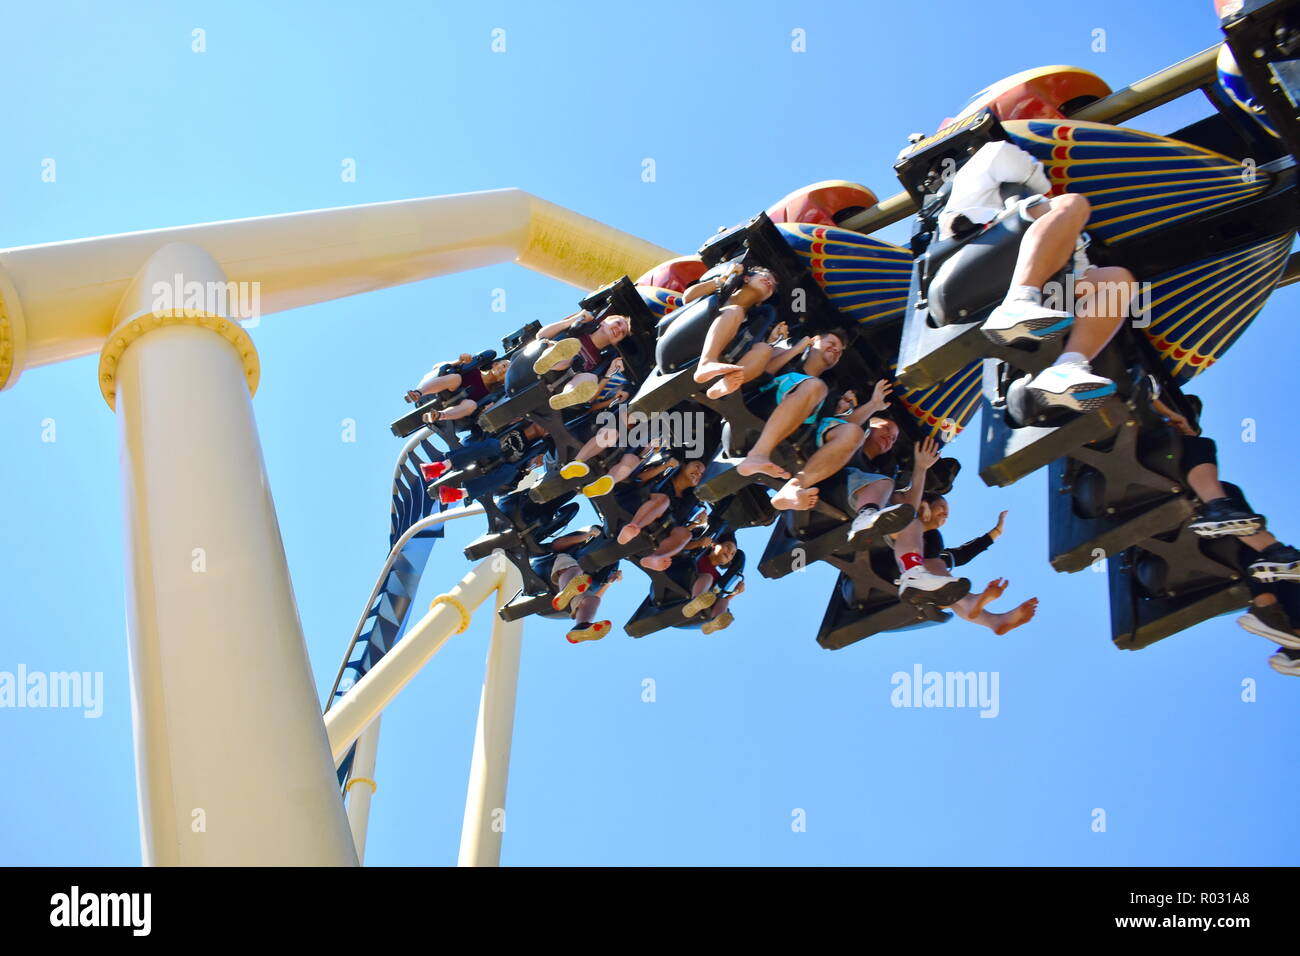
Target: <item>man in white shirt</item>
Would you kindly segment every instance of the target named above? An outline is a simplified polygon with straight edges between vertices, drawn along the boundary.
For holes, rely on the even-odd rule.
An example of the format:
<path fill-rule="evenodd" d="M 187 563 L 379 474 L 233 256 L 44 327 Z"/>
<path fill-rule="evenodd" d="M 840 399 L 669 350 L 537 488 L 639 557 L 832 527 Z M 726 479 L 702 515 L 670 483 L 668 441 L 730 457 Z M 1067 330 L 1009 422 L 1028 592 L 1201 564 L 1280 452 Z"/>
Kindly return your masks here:
<path fill-rule="evenodd" d="M 1095 267 L 1088 261 L 1081 238 L 1091 212 L 1087 198 L 1074 192 L 1047 198 L 1051 184 L 1042 166 L 1031 154 L 1009 142 L 1001 141 L 985 144 L 954 176 L 949 198 L 939 220 L 941 239 L 988 224 L 1004 211 L 999 187 L 1007 183 L 1024 183 L 1036 193 L 1018 203 L 1019 215 L 1031 223 L 1022 238 L 1015 270 L 1005 299 L 980 327 L 987 337 L 1001 344 L 1044 341 L 1070 330 L 1065 349 L 1055 364 L 1037 375 L 1027 386 L 1043 405 L 1087 412 L 1097 407 L 1116 391 L 1114 382 L 1091 372 L 1090 362 L 1112 338 L 1128 313 L 1128 304 L 1137 290 L 1133 274 L 1123 267 Z M 1075 278 L 1073 312 L 1049 308 L 1043 305 L 1043 285 L 1070 262 Z"/>

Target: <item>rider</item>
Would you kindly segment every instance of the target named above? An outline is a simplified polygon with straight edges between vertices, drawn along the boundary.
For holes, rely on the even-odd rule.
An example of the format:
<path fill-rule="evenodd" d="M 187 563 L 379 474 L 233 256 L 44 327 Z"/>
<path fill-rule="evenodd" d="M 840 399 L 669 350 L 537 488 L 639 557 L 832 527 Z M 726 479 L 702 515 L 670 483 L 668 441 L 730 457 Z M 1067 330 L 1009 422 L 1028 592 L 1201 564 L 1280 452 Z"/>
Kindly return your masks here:
<path fill-rule="evenodd" d="M 874 534 L 889 542 L 902 573 L 898 582 L 900 598 L 911 603 L 946 606 L 965 596 L 971 583 L 965 578 L 955 579 L 927 568 L 924 556 L 924 530 L 918 517 L 927 473 L 940 459 L 939 444 L 932 438 L 927 438 L 914 448 L 912 478 L 906 490 L 897 493 L 893 477 L 851 465 L 847 470 L 847 485 L 850 504 L 858 511 L 849 528 L 848 542 L 862 534 Z M 899 434 L 897 425 L 888 419 L 878 417 L 870 420 L 868 434 L 858 458 L 868 462 L 885 457 L 892 449 Z"/>
<path fill-rule="evenodd" d="M 759 436 L 737 469 L 742 475 L 764 474 L 787 481 L 772 503 L 777 508 L 810 508 L 817 502 L 816 486 L 791 485 L 790 474 L 772 461 L 770 456 L 777 445 L 803 424 L 817 424 L 819 412 L 828 394 L 828 387 L 821 377 L 839 362 L 849 338 L 843 330 L 833 329 L 802 339 L 791 347 L 773 349 L 764 371 L 772 378 L 759 388 L 759 394 L 771 394 L 777 405 L 767 417 Z M 823 446 L 818 452 L 827 451 L 826 460 L 841 452 L 839 440 L 852 445 L 844 460 L 861 444 L 861 427 L 837 428 L 847 439 L 841 438 L 831 446 Z M 843 465 L 843 460 L 834 468 L 817 477 L 825 477 Z"/>
<path fill-rule="evenodd" d="M 683 304 L 688 304 L 705 295 L 720 293 L 731 278 L 743 272 L 744 281 L 740 289 L 730 295 L 711 323 L 701 350 L 701 356 L 693 372 L 693 380 L 701 384 L 717 379 L 706 391 L 707 396 L 715 399 L 723 397 L 763 374 L 771 349 L 764 342 L 752 346 L 737 364 L 723 363 L 721 355 L 739 331 L 750 309 L 766 301 L 776 290 L 777 282 L 770 270 L 757 266 L 745 269 L 738 263 L 732 263 L 712 278 L 703 280 L 688 287 L 683 296 Z"/>
<path fill-rule="evenodd" d="M 1003 184 L 1025 183 L 1035 194 L 1018 202 L 1019 215 L 1030 223 L 1022 238 L 1013 277 L 1005 299 L 980 327 L 989 339 L 1005 345 L 1041 341 L 1070 329 L 1065 349 L 1055 363 L 1035 376 L 1026 387 L 1045 405 L 1088 412 L 1117 390 L 1113 381 L 1091 372 L 1090 362 L 1114 336 L 1126 317 L 1137 285 L 1133 274 L 1123 267 L 1096 267 L 1087 260 L 1083 231 L 1090 216 L 1090 204 L 1082 194 L 1067 193 L 1047 198 L 1052 186 L 1041 164 L 1031 154 L 1008 141 L 986 143 L 955 173 L 947 203 L 939 219 L 941 238 L 968 233 L 993 221 L 1003 210 L 1000 188 Z M 1075 278 L 1073 312 L 1043 305 L 1043 286 L 1068 263 Z"/>
<path fill-rule="evenodd" d="M 417 403 L 424 397 L 442 392 L 453 393 L 463 390 L 467 396 L 451 408 L 425 411 L 421 419 L 427 423 L 459 420 L 473 413 L 478 407 L 479 402 L 498 387 L 504 380 L 510 364 L 508 359 L 497 359 L 485 371 L 468 365 L 475 357 L 467 353 L 462 353 L 456 363 L 439 363 L 426 375 L 415 388 L 408 391 L 405 397 L 408 402 Z M 455 366 L 460 366 L 460 371 L 451 371 Z"/>
<path fill-rule="evenodd" d="M 1270 657 L 1270 665 L 1281 673 L 1300 675 L 1300 619 L 1287 610 L 1300 608 L 1300 550 L 1282 543 L 1265 529 L 1266 519 L 1246 506 L 1244 501 L 1229 494 L 1219 478 L 1215 441 L 1201 435 L 1199 427 L 1186 416 L 1157 398 L 1151 404 L 1182 437 L 1182 466 L 1187 482 L 1202 503 L 1188 528 L 1206 539 L 1232 535 L 1258 556 L 1247 566 L 1253 604 L 1237 621 L 1247 631 L 1277 642 L 1284 649 Z M 1199 417 L 1200 399 L 1193 395 L 1185 395 L 1195 417 Z"/>
<path fill-rule="evenodd" d="M 698 556 L 690 559 L 694 576 L 691 587 L 692 599 L 682 608 L 683 616 L 689 619 L 706 610 L 710 610 L 709 618 L 702 626 L 703 633 L 708 634 L 724 629 L 734 622 L 734 616 L 728 608 L 732 598 L 744 592 L 744 582 L 740 582 L 730 594 L 720 595 L 716 587 L 723 577 L 723 573 L 742 553 L 738 551 L 734 534 L 725 534 L 714 538 Z"/>
<path fill-rule="evenodd" d="M 652 553 L 641 558 L 639 562 L 645 569 L 662 571 L 668 568 L 672 560 L 691 540 L 690 521 L 701 505 L 694 491 L 705 474 L 705 463 L 699 459 L 689 459 L 669 477 L 661 482 L 660 487 L 636 508 L 632 519 L 618 532 L 617 540 L 620 545 L 627 545 L 648 525 L 667 514 L 671 518 L 673 527 Z M 625 499 L 619 502 L 628 510 L 632 510 L 633 501 Z"/>
<path fill-rule="evenodd" d="M 946 498 L 936 493 L 926 492 L 923 496 L 918 516 L 923 528 L 923 555 L 927 569 L 941 576 L 947 576 L 954 567 L 966 564 L 988 548 L 1003 532 L 1007 511 L 1000 513 L 995 527 L 988 532 L 958 547 L 946 548 L 940 530 L 948 518 L 949 508 Z M 985 607 L 1004 593 L 1009 584 L 1007 579 L 994 579 L 980 595 L 968 594 L 952 605 L 952 610 L 965 620 L 984 626 L 1001 636 L 1034 618 L 1038 603 L 1036 596 L 1027 600 L 1012 610 L 998 613 L 986 611 Z"/>
<path fill-rule="evenodd" d="M 600 639 L 610 632 L 613 624 L 608 620 L 592 622 L 605 591 L 622 576 L 616 563 L 592 576 L 582 571 L 577 561 L 570 552 L 589 543 L 602 532 L 598 524 L 581 531 L 569 533 L 556 538 L 546 545 L 551 554 L 532 559 L 535 569 L 542 570 L 541 564 L 549 559 L 551 563 L 549 578 L 557 593 L 552 600 L 552 608 L 556 611 L 566 611 L 575 623 L 565 636 L 570 643 Z"/>
<path fill-rule="evenodd" d="M 607 315 L 592 332 L 578 332 L 578 328 L 594 321 L 594 316 L 585 309 L 538 330 L 537 338 L 548 343 L 534 363 L 533 369 L 536 375 L 573 368 L 576 374 L 567 382 L 562 390 L 550 398 L 550 407 L 556 410 L 590 402 L 597 397 L 604 383 L 598 375 L 599 370 L 615 357 L 613 349 L 630 334 L 631 324 L 627 316 Z"/>
<path fill-rule="evenodd" d="M 816 450 L 802 467 L 770 500 L 774 508 L 781 509 L 805 510 L 815 506 L 819 499 L 818 483 L 841 470 L 862 446 L 867 434 L 863 424 L 882 423 L 877 427 L 888 428 L 884 419 L 873 418 L 874 414 L 887 408 L 892 385 L 884 379 L 877 381 L 870 399 L 859 406 L 856 390 L 845 389 L 837 400 L 832 414 L 817 419 L 815 430 Z M 893 425 L 895 437 L 898 429 Z"/>

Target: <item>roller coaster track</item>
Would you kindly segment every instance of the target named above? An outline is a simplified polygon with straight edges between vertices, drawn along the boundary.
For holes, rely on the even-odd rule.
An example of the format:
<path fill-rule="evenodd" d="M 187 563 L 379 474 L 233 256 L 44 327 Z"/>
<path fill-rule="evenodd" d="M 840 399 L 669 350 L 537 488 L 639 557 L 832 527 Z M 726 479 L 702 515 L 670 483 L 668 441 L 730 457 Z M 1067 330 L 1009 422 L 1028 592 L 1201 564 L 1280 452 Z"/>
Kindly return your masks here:
<path fill-rule="evenodd" d="M 399 454 L 393 476 L 390 521 L 390 551 L 354 631 L 325 704 L 326 712 L 400 640 L 406 629 L 413 600 L 434 544 L 443 534 L 443 526 L 447 521 L 484 513 L 480 504 L 444 512 L 440 502 L 427 494 L 420 464 L 443 459 L 443 455 L 429 440 L 430 430 L 422 429 L 409 438 Z M 355 750 L 354 746 L 338 768 L 340 786 L 346 784 Z"/>

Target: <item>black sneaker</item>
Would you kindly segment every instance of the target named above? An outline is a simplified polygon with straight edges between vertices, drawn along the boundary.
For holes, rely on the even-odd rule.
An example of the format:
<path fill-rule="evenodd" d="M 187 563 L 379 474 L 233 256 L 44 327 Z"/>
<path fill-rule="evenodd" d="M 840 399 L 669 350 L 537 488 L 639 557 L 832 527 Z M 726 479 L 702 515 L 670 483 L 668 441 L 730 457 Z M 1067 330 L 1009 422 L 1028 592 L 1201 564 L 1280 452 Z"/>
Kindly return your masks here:
<path fill-rule="evenodd" d="M 1251 576 L 1257 580 L 1267 583 L 1282 581 L 1300 581 L 1300 550 L 1278 542 L 1260 552 L 1258 558 L 1248 566 L 1248 570 Z"/>
<path fill-rule="evenodd" d="M 1269 665 L 1280 674 L 1291 676 L 1300 676 L 1300 651 L 1292 650 L 1284 648 L 1272 655 L 1268 660 Z"/>
<path fill-rule="evenodd" d="M 1237 623 L 1243 628 L 1251 633 L 1265 637 L 1285 647 L 1300 650 L 1300 637 L 1295 634 L 1293 625 L 1288 615 L 1279 602 L 1264 606 L 1254 606 L 1238 619 Z"/>
<path fill-rule="evenodd" d="M 1250 512 L 1233 504 L 1228 498 L 1219 498 L 1204 503 L 1189 526 L 1190 530 L 1199 536 L 1209 538 L 1215 538 L 1223 536 L 1245 536 L 1257 533 L 1265 529 L 1266 521 L 1264 516 Z"/>

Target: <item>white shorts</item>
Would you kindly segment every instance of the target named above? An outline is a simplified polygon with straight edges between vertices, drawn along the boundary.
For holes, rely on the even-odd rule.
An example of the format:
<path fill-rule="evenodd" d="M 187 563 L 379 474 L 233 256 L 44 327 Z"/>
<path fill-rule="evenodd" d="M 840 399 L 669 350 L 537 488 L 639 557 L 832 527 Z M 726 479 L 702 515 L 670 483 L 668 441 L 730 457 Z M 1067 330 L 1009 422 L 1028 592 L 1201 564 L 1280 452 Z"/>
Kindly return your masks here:
<path fill-rule="evenodd" d="M 558 552 L 555 557 L 550 575 L 552 583 L 557 583 L 561 574 L 570 569 L 579 567 L 577 560 L 572 556 L 566 552 Z"/>

